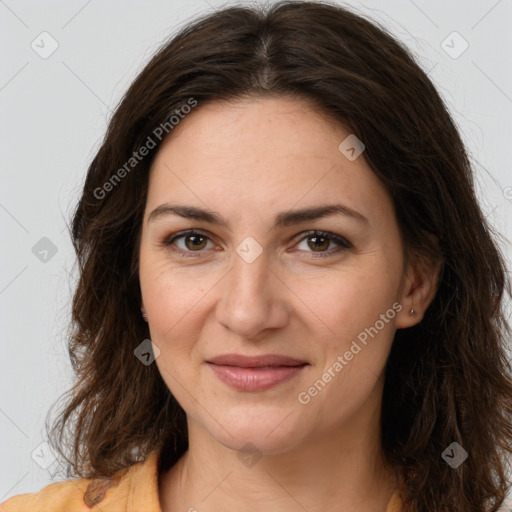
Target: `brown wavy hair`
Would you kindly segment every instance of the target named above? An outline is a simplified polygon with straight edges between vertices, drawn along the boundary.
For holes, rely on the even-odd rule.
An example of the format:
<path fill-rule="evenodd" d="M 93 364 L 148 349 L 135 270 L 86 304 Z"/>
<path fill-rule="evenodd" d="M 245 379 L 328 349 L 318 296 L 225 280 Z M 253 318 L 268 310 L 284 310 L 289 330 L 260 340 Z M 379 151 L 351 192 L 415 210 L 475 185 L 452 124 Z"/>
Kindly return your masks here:
<path fill-rule="evenodd" d="M 161 141 L 106 193 L 105 185 L 170 115 L 194 98 L 200 108 L 205 102 L 281 95 L 307 100 L 321 112 L 345 126 L 365 144 L 364 158 L 390 193 L 408 252 L 443 262 L 437 293 L 419 325 L 397 331 L 387 365 L 381 422 L 383 449 L 397 472 L 406 512 L 496 512 L 508 491 L 507 465 L 512 446 L 512 376 L 505 346 L 510 334 L 504 307 L 505 293 L 511 294 L 503 257 L 496 241 L 498 235 L 486 221 L 475 195 L 472 165 L 455 124 L 434 85 L 406 47 L 376 23 L 348 9 L 326 2 L 282 1 L 266 7 L 229 6 L 198 17 L 165 42 L 133 82 L 112 115 L 104 140 L 88 169 L 82 193 L 72 219 L 71 234 L 78 261 L 79 279 L 74 295 L 68 349 L 77 382 L 62 396 L 64 407 L 48 433 L 51 444 L 67 462 L 67 476 L 103 477 L 144 459 L 151 450 L 162 449 L 163 468 L 170 468 L 188 448 L 186 415 L 166 386 L 155 364 L 142 365 L 133 352 L 150 332 L 140 313 L 141 297 L 138 275 L 139 238 L 147 194 L 149 170 Z M 456 470 L 443 460 L 441 453 L 456 441 L 470 454 Z"/>

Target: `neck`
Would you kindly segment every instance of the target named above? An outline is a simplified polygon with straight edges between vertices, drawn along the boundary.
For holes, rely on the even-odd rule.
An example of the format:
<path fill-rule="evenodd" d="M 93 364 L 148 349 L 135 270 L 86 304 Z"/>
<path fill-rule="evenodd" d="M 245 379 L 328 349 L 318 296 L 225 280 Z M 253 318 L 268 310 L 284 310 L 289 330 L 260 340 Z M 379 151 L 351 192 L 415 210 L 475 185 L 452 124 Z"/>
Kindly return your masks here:
<path fill-rule="evenodd" d="M 304 510 L 309 512 L 363 510 L 367 512 L 383 512 L 397 484 L 395 473 L 391 466 L 387 464 L 381 449 L 379 421 L 366 422 L 366 429 L 361 424 L 331 430 L 314 439 L 309 438 L 292 450 L 283 453 L 258 455 L 242 460 L 237 452 L 222 445 L 205 432 L 199 424 L 189 421 L 189 449 L 176 464 L 160 477 L 160 501 L 163 512 L 173 512 L 177 510 L 208 512 L 256 511 L 281 512 Z"/>

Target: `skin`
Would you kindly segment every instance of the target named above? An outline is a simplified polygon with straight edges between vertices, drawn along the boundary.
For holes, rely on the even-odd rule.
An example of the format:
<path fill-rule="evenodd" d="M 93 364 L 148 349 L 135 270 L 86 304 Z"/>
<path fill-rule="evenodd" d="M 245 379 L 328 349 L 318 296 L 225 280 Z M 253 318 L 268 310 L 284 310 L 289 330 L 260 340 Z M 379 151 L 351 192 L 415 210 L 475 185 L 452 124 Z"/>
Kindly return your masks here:
<path fill-rule="evenodd" d="M 379 426 L 385 365 L 396 329 L 417 324 L 434 296 L 438 270 L 413 258 L 404 265 L 404 248 L 390 196 L 364 160 L 364 153 L 351 162 L 337 147 L 351 133 L 343 126 L 328 120 L 304 100 L 281 97 L 200 104 L 175 127 L 158 151 L 151 168 L 148 194 L 141 236 L 139 273 L 144 311 L 147 315 L 152 342 L 161 350 L 156 363 L 164 381 L 188 415 L 189 451 L 168 471 L 160 476 L 159 491 L 162 511 L 292 511 L 359 510 L 383 512 L 397 484 L 394 471 L 383 457 Z M 294 378 L 262 392 L 237 391 L 219 380 L 205 360 L 228 352 L 248 355 L 281 354 L 309 362 Z M 374 325 L 396 302 L 403 307 L 368 342 L 307 404 L 299 403 L 298 394 L 308 390 L 352 344 L 364 329 Z M 274 216 L 286 210 L 341 203 L 366 216 L 367 223 L 342 214 L 274 229 Z M 230 228 L 169 214 L 148 221 L 149 213 L 164 203 L 195 206 L 215 211 L 230 223 Z M 249 264 L 235 249 L 249 236 L 260 245 L 262 253 Z M 344 248 L 335 241 L 320 240 L 316 249 L 314 237 L 306 232 L 317 229 L 345 237 L 353 247 Z M 170 236 L 187 229 L 200 229 L 207 238 L 198 238 L 199 249 L 185 236 L 171 245 L 162 245 Z M 255 464 L 246 464 L 236 455 L 249 442 L 259 453 Z"/>

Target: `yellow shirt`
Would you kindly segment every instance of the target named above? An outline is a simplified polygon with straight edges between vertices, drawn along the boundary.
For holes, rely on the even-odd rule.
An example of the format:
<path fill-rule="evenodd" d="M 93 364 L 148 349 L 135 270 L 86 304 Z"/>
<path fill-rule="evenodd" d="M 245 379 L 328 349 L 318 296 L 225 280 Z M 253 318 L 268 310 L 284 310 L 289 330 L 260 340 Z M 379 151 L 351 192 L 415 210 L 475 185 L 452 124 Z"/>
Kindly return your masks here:
<path fill-rule="evenodd" d="M 81 478 L 49 484 L 36 493 L 29 493 L 14 496 L 0 504 L 0 512 L 86 512 L 98 505 L 95 509 L 100 512 L 161 512 L 158 494 L 158 467 L 159 451 L 155 450 L 148 455 L 145 461 L 137 463 L 116 473 L 113 477 L 106 479 L 85 479 Z M 401 512 L 401 500 L 397 489 L 387 506 L 386 512 Z"/>

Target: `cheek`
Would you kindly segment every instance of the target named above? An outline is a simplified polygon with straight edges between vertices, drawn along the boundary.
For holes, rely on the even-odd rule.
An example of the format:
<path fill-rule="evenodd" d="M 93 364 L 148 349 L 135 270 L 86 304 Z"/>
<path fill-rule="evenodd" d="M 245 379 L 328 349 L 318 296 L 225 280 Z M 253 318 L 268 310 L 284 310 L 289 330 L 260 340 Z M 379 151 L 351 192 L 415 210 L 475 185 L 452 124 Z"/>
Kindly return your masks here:
<path fill-rule="evenodd" d="M 170 269 L 168 263 L 157 259 L 153 262 L 146 261 L 140 272 L 141 286 L 144 302 L 149 318 L 150 339 L 161 351 L 155 362 L 163 379 L 170 391 L 182 406 L 189 410 L 194 404 L 190 402 L 190 382 L 196 382 L 199 377 L 199 365 L 194 356 L 204 320 L 198 316 L 205 316 L 202 308 L 204 297 L 208 289 L 208 284 L 204 279 L 199 279 L 192 274 L 186 275 L 182 270 Z"/>
<path fill-rule="evenodd" d="M 363 264 L 346 267 L 339 271 L 315 280 L 316 287 L 304 283 L 302 289 L 297 292 L 307 295 L 306 303 L 321 321 L 316 320 L 318 327 L 318 332 L 329 333 L 321 338 L 322 353 L 319 357 L 319 367 L 315 369 L 309 384 L 315 387 L 312 391 L 320 396 L 317 405 L 331 401 L 339 405 L 340 411 L 358 407 L 367 397 L 375 385 L 384 368 L 392 343 L 395 331 L 395 316 L 400 306 L 396 301 L 400 277 L 399 260 L 391 261 L 379 252 L 368 254 Z"/>
<path fill-rule="evenodd" d="M 312 411 L 310 417 L 322 417 L 326 425 L 335 426 L 352 415 L 370 399 L 374 399 L 378 394 L 377 389 L 392 345 L 395 329 L 396 308 L 400 306 L 394 300 L 393 287 L 383 283 L 377 284 L 373 280 L 361 278 L 353 281 L 347 277 L 329 289 L 329 300 L 319 301 L 316 306 L 323 323 L 327 325 L 331 332 L 330 336 L 320 337 L 321 345 L 315 350 L 319 363 L 299 391 L 298 398 L 301 404 L 308 400 Z"/>
<path fill-rule="evenodd" d="M 318 333 L 339 340 L 333 345 L 345 343 L 367 327 L 372 326 L 396 301 L 400 278 L 398 265 L 386 261 L 382 254 L 375 253 L 367 257 L 365 261 L 361 260 L 357 265 L 348 265 L 339 269 L 314 275 L 296 282 L 293 287 L 296 294 L 307 306 L 311 312 L 313 320 L 317 325 Z"/>
<path fill-rule="evenodd" d="M 184 330 L 189 331 L 194 324 L 194 316 L 201 308 L 201 303 L 208 291 L 212 289 L 218 280 L 212 273 L 199 273 L 193 266 L 180 268 L 170 266 L 168 261 L 161 257 L 153 257 L 149 256 L 145 258 L 141 255 L 140 278 L 143 301 L 149 316 L 151 332 L 163 341 L 169 337 L 179 338 L 174 335 L 177 331 L 182 335 Z"/>

